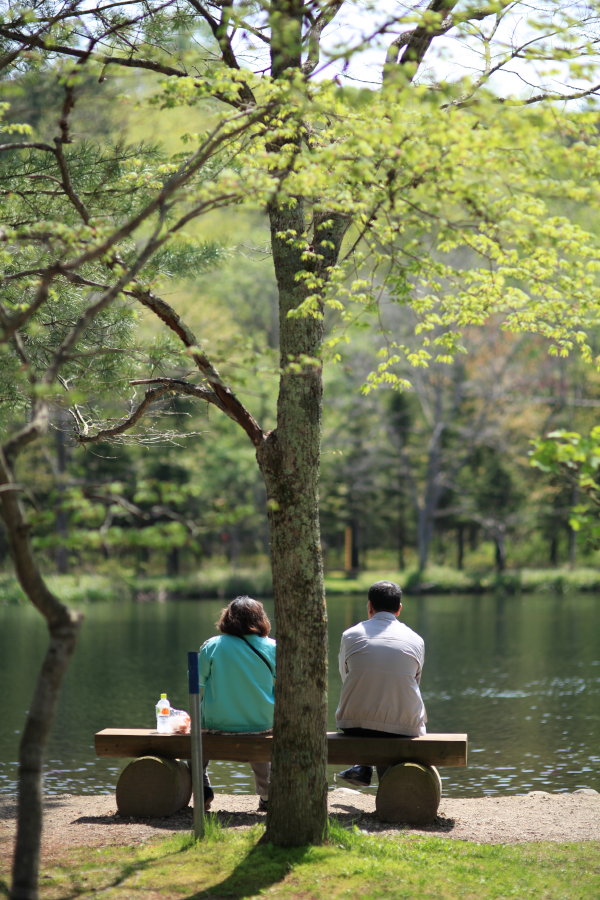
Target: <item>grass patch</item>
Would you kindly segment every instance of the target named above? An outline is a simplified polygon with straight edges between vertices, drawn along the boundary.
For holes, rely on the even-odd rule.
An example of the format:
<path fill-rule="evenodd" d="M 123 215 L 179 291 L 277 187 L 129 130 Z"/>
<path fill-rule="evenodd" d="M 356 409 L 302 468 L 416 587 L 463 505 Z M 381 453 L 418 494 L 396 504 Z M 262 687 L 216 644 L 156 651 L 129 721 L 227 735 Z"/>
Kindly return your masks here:
<path fill-rule="evenodd" d="M 542 592 L 562 594 L 600 590 L 600 568 L 557 569 L 514 569 L 500 574 L 488 569 L 472 569 L 458 570 L 448 566 L 431 565 L 423 573 L 414 568 L 405 571 L 380 569 L 362 572 L 354 577 L 349 577 L 342 572 L 329 572 L 325 580 L 328 596 L 359 593 L 364 595 L 375 579 L 387 579 L 399 583 L 407 594 L 444 594 L 448 593 L 467 594 L 484 594 L 492 592 L 507 594 Z"/>
<path fill-rule="evenodd" d="M 327 595 L 331 597 L 346 594 L 365 594 L 374 580 L 387 579 L 400 583 L 407 594 L 484 593 L 494 592 L 508 594 L 543 592 L 551 595 L 600 591 L 600 568 L 554 569 L 523 569 L 507 571 L 501 575 L 489 570 L 458 570 L 444 566 L 430 566 L 423 574 L 414 569 L 402 571 L 382 567 L 376 570 L 369 569 L 351 578 L 341 571 L 328 573 L 325 579 Z M 116 599 L 149 600 L 221 598 L 225 601 L 245 592 L 259 598 L 270 597 L 272 593 L 271 574 L 264 564 L 260 567 L 235 570 L 222 566 L 203 569 L 192 575 L 168 578 L 164 576 L 135 576 L 129 573 L 105 574 L 49 575 L 49 587 L 67 604 L 76 605 Z M 13 574 L 0 574 L 0 603 L 24 603 L 24 595 Z"/>
<path fill-rule="evenodd" d="M 106 900 L 127 900 L 134 896 L 164 900 L 198 900 L 221 897 L 242 898 L 267 897 L 294 898 L 379 898 L 439 900 L 535 897 L 539 900 L 593 900 L 600 894 L 599 855 L 600 843 L 497 845 L 466 843 L 445 838 L 413 836 L 383 837 L 331 824 L 325 846 L 283 849 L 259 843 L 262 825 L 243 832 L 209 826 L 206 838 L 196 844 L 188 834 L 135 848 L 115 847 L 101 849 L 85 848 L 71 851 L 42 874 L 40 900 L 96 897 L 100 891 Z"/>

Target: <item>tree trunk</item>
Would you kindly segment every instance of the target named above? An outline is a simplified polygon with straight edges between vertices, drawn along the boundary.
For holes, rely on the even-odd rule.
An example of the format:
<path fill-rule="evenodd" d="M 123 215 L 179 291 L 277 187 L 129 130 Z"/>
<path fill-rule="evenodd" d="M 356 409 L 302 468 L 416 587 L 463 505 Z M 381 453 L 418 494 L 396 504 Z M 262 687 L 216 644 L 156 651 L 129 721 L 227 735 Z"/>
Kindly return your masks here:
<path fill-rule="evenodd" d="M 422 572 L 425 570 L 429 556 L 432 534 L 432 521 L 430 517 L 430 510 L 426 507 L 420 507 L 417 512 L 417 538 L 418 560 L 419 571 Z"/>
<path fill-rule="evenodd" d="M 292 318 L 287 315 L 304 300 L 304 288 L 295 275 L 306 267 L 300 252 L 279 236 L 293 228 L 298 235 L 304 234 L 304 212 L 300 201 L 294 209 L 270 208 L 273 255 L 279 293 L 281 370 L 276 427 L 256 453 L 266 486 L 270 528 L 271 558 L 277 629 L 277 671 L 271 794 L 265 839 L 283 847 L 323 842 L 327 820 L 326 739 L 327 711 L 327 621 L 325 605 L 318 511 L 318 487 L 320 452 L 322 395 L 322 370 L 319 361 L 323 328 L 322 319 L 310 316 Z"/>
<path fill-rule="evenodd" d="M 495 566 L 496 572 L 500 574 L 504 572 L 506 568 L 505 534 L 502 529 L 498 529 L 493 536 L 493 538 L 495 549 Z"/>
<path fill-rule="evenodd" d="M 406 526 L 405 522 L 406 516 L 405 499 L 401 489 L 399 494 L 398 509 L 398 528 L 397 532 L 398 548 L 398 566 L 400 571 L 404 571 L 406 561 L 405 556 L 406 534 Z"/>
<path fill-rule="evenodd" d="M 441 409 L 437 408 L 437 423 L 433 430 L 428 449 L 428 458 L 425 494 L 422 508 L 418 509 L 417 531 L 419 571 L 424 571 L 428 561 L 434 532 L 434 516 L 438 509 L 442 491 L 440 484 L 441 452 L 441 441 L 446 427 L 441 420 Z M 436 408 L 441 404 L 441 398 L 438 394 Z"/>
<path fill-rule="evenodd" d="M 323 842 L 327 820 L 326 738 L 327 718 L 327 620 L 323 584 L 316 491 L 316 468 L 295 445 L 289 454 L 280 447 L 279 435 L 271 435 L 261 456 L 269 497 L 269 517 L 271 532 L 271 558 L 277 630 L 277 670 L 271 793 L 267 824 L 266 839 L 279 846 L 298 846 Z M 287 465 L 295 455 L 296 472 L 292 473 Z M 310 452 L 306 443 L 303 451 Z"/>
<path fill-rule="evenodd" d="M 49 591 L 40 573 L 29 539 L 29 528 L 18 495 L 20 489 L 15 479 L 13 470 L 4 453 L 0 450 L 0 507 L 10 545 L 16 573 L 21 586 L 28 598 L 46 619 L 50 636 L 50 642 L 38 678 L 20 744 L 18 780 L 18 810 L 17 833 L 13 864 L 11 900 L 37 900 L 42 822 L 42 777 L 44 756 L 48 735 L 55 716 L 60 686 L 74 650 L 77 635 L 82 619 L 81 615 L 70 610 Z"/>
<path fill-rule="evenodd" d="M 550 566 L 554 567 L 558 566 L 559 560 L 559 541 L 557 532 L 554 529 L 550 537 L 549 550 L 549 562 Z M 555 529 L 555 524 L 552 522 L 552 528 Z"/>
<path fill-rule="evenodd" d="M 576 564 L 577 554 L 577 533 L 567 524 L 567 530 L 568 544 L 567 551 L 569 567 L 574 568 Z M 570 505 L 571 510 L 576 504 L 578 500 L 578 492 L 577 487 L 573 486 L 571 490 Z"/>
<path fill-rule="evenodd" d="M 40 847 L 43 818 L 42 793 L 44 757 L 48 736 L 55 718 L 61 684 L 74 650 L 81 619 L 79 615 L 64 607 L 59 619 L 49 627 L 50 637 L 49 645 L 41 667 L 27 717 L 19 748 L 18 789 L 18 813 L 17 832 L 12 874 L 11 900 L 37 900 L 40 859 Z"/>
<path fill-rule="evenodd" d="M 461 571 L 464 569 L 464 562 L 465 544 L 464 535 L 465 527 L 463 524 L 459 524 L 456 529 L 457 551 L 457 556 L 456 565 L 458 570 Z"/>
<path fill-rule="evenodd" d="M 167 551 L 166 562 L 166 573 L 167 577 L 177 577 L 180 573 L 180 549 L 177 547 L 172 547 Z"/>

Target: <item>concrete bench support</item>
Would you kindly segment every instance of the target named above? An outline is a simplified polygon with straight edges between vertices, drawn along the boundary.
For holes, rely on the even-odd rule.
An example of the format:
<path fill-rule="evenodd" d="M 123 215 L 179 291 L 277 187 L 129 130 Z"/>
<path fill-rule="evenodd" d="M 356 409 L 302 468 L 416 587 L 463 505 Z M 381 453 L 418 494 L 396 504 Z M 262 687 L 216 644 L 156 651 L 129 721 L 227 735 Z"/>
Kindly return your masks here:
<path fill-rule="evenodd" d="M 143 756 L 130 761 L 119 776 L 116 789 L 116 800 L 118 813 L 125 817 L 159 817 L 170 816 L 188 805 L 192 792 L 192 783 L 190 767 L 183 761 L 156 756 Z"/>

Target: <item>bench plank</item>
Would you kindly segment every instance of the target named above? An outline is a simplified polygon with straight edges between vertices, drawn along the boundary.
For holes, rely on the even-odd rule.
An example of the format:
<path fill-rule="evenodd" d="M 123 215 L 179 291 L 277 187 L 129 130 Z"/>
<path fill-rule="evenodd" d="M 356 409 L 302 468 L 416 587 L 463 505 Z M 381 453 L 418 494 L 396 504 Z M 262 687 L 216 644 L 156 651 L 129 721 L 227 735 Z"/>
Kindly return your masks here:
<path fill-rule="evenodd" d="M 467 734 L 432 733 L 413 738 L 354 736 L 333 732 L 327 734 L 328 748 L 328 763 L 337 764 L 348 763 L 370 765 L 391 765 L 403 761 L 415 761 L 426 765 L 454 767 L 467 765 Z"/>
<path fill-rule="evenodd" d="M 443 766 L 467 766 L 467 734 L 429 734 L 414 738 L 351 736 L 331 731 L 327 736 L 328 762 L 335 765 L 342 764 L 390 765 L 402 761 L 415 761 L 426 765 Z M 101 757 L 135 757 L 151 755 L 174 759 L 191 759 L 191 735 L 164 735 L 150 729 L 138 729 L 106 728 L 95 735 L 96 754 Z M 239 733 L 205 733 L 203 735 L 203 758 L 208 759 L 247 762 L 267 761 L 271 759 L 272 735 Z"/>

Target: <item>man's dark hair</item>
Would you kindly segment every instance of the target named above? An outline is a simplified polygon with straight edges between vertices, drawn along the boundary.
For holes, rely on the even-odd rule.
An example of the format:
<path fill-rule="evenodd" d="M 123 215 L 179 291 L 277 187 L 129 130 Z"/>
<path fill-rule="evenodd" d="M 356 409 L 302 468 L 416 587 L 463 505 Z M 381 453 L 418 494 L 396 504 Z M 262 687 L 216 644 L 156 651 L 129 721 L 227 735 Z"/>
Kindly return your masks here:
<path fill-rule="evenodd" d="M 386 581 L 380 581 L 373 584 L 368 591 L 368 599 L 374 611 L 384 611 L 396 613 L 400 608 L 402 597 L 402 591 L 397 583 Z"/>
<path fill-rule="evenodd" d="M 247 596 L 239 596 L 230 602 L 227 607 L 222 610 L 220 617 L 216 624 L 219 630 L 225 634 L 241 636 L 245 634 L 257 634 L 263 637 L 269 636 L 271 624 L 261 603 Z"/>

